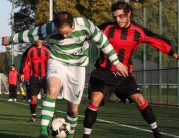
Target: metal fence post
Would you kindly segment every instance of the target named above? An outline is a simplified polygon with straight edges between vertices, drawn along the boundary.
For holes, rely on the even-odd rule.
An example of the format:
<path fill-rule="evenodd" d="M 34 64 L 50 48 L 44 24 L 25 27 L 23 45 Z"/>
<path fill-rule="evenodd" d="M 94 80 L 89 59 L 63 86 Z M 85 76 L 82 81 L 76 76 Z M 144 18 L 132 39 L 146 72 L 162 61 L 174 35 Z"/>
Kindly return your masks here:
<path fill-rule="evenodd" d="M 162 53 L 163 52 L 159 51 L 159 96 L 158 100 L 159 98 L 159 103 L 162 103 L 162 69 L 161 71 L 162 67 Z M 160 2 L 159 5 L 159 32 L 161 36 L 162 34 L 162 2 Z"/>
<path fill-rule="evenodd" d="M 144 44 L 143 58 L 143 92 L 145 99 L 146 97 L 146 44 Z M 143 6 L 143 22 L 145 28 L 146 26 L 146 9 L 143 4 L 142 8 Z"/>

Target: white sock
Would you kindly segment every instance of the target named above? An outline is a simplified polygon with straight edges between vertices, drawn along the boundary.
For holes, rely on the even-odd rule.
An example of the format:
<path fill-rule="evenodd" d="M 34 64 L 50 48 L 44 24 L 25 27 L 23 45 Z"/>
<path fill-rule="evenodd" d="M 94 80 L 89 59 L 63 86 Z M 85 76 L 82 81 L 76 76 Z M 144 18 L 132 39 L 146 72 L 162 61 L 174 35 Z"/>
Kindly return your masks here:
<path fill-rule="evenodd" d="M 90 135 L 92 131 L 92 129 L 88 128 L 84 128 L 84 134 L 86 134 Z"/>
<path fill-rule="evenodd" d="M 157 127 L 157 123 L 155 122 L 151 124 L 150 125 L 151 129 L 156 129 Z"/>

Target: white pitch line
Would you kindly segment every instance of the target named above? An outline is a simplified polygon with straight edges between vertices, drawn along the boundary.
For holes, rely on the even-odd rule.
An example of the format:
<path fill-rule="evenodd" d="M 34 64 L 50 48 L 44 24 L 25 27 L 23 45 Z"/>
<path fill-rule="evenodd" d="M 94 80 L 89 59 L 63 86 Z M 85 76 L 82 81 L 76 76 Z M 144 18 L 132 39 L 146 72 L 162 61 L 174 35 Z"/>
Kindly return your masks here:
<path fill-rule="evenodd" d="M 128 125 L 122 124 L 116 122 L 106 121 L 108 120 L 98 119 L 97 117 L 97 121 L 106 123 L 113 124 L 120 126 L 134 129 L 143 131 L 152 133 L 152 131 L 151 130 L 143 129 L 141 128 Z M 169 136 L 175 138 L 179 138 L 179 136 L 166 133 L 163 132 L 159 132 L 163 135 Z M 13 102 L 16 103 L 24 105 L 30 105 L 25 103 L 20 102 Z M 66 114 L 66 112 L 57 110 L 55 110 L 55 112 L 62 113 Z M 0 98 L 0 100 L 2 100 L 6 101 L 8 99 L 4 99 Z M 84 116 L 82 115 L 80 115 L 78 116 L 84 118 Z M 36 106 L 39 108 L 41 108 L 41 106 Z"/>

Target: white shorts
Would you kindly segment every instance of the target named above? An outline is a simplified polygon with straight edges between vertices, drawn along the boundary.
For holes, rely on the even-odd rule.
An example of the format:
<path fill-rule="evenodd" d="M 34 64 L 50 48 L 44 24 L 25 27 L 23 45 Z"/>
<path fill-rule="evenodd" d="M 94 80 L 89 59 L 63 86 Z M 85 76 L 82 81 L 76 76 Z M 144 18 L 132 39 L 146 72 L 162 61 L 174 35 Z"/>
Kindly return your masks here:
<path fill-rule="evenodd" d="M 52 76 L 58 77 L 61 81 L 62 85 L 62 91 L 64 98 L 74 104 L 79 104 L 81 101 L 82 96 L 85 83 L 85 67 L 75 66 L 68 66 L 63 64 L 57 60 L 51 59 L 48 60 L 47 78 L 47 79 Z"/>

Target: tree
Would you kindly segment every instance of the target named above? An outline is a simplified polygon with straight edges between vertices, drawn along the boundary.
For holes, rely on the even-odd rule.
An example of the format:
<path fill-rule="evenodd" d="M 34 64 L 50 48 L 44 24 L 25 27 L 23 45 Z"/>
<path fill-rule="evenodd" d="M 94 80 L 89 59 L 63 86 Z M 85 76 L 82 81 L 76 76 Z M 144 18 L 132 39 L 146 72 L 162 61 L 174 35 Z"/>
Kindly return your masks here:
<path fill-rule="evenodd" d="M 82 16 L 87 18 L 91 20 L 97 25 L 105 21 L 111 20 L 112 19 L 109 13 L 110 13 L 110 9 L 111 1 L 109 0 L 104 0 L 106 1 L 101 0 L 95 1 L 97 0 L 90 0 L 86 1 L 82 0 L 64 0 L 58 1 L 60 0 L 54 0 L 54 7 L 53 12 L 54 14 L 62 10 L 68 11 L 72 13 L 75 16 Z M 39 4 L 36 7 L 35 16 L 35 20 L 36 24 L 42 24 L 47 22 L 49 18 L 49 14 L 48 13 L 49 9 L 49 5 L 48 1 L 40 0 L 39 0 Z"/>
<path fill-rule="evenodd" d="M 7 73 L 6 70 L 6 61 L 11 58 L 11 56 L 9 52 L 1 52 L 0 55 L 0 60 L 1 58 L 0 63 L 0 72 L 3 73 Z"/>
<path fill-rule="evenodd" d="M 37 1 L 35 0 L 14 0 L 14 2 L 15 8 L 19 8 L 19 10 L 18 11 L 14 13 L 14 20 L 15 18 L 14 26 L 14 30 L 16 33 L 30 28 L 34 26 L 35 26 L 34 13 L 35 7 L 38 3 L 38 0 Z M 10 22 L 10 25 L 12 25 L 12 22 Z M 12 2 L 12 0 L 8 0 L 11 2 Z"/>

